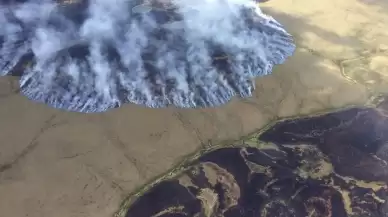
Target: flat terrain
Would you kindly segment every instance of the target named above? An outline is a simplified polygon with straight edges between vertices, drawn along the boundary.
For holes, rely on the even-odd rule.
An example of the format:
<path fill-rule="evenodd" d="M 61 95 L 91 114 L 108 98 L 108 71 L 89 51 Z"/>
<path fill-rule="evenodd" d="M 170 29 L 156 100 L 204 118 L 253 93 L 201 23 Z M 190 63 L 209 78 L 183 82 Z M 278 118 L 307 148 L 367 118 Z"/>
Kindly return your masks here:
<path fill-rule="evenodd" d="M 122 208 L 124 214 L 128 208 L 126 217 L 205 217 L 217 216 L 228 217 L 383 217 L 388 217 L 388 133 L 388 98 L 382 98 L 374 106 L 351 108 L 312 117 L 305 117 L 280 121 L 260 132 L 252 134 L 239 140 L 206 151 L 194 156 L 181 167 L 179 173 L 156 183 L 150 188 L 131 198 Z"/>
<path fill-rule="evenodd" d="M 357 106 L 369 103 L 377 96 L 388 93 L 388 9 L 388 3 L 381 0 L 331 0 L 321 1 L 299 0 L 272 0 L 262 4 L 263 10 L 277 19 L 294 35 L 298 48 L 294 55 L 284 64 L 275 68 L 272 75 L 258 79 L 255 97 L 243 100 L 237 98 L 225 106 L 213 109 L 182 110 L 173 108 L 156 110 L 130 105 L 106 113 L 89 115 L 63 112 L 30 101 L 17 93 L 17 81 L 10 77 L 0 79 L 0 216 L 28 217 L 108 217 L 118 211 L 125 198 L 145 185 L 173 168 L 187 157 L 200 150 L 227 140 L 235 140 L 250 133 L 257 131 L 278 119 L 319 113 L 349 106 Z"/>

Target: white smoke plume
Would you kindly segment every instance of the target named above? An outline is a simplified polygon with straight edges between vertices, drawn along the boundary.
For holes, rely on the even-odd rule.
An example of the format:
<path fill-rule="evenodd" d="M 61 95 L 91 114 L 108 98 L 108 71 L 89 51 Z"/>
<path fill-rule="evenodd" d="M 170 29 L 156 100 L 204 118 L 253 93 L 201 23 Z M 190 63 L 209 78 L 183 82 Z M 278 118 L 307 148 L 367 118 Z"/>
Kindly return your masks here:
<path fill-rule="evenodd" d="M 0 0 L 0 75 L 17 74 L 21 75 L 20 84 L 21 92 L 30 99 L 48 104 L 57 108 L 81 112 L 100 112 L 128 103 L 134 103 L 152 107 L 163 107 L 171 105 L 179 107 L 204 107 L 221 105 L 229 101 L 235 95 L 250 97 L 254 88 L 253 78 L 271 73 L 273 65 L 283 63 L 288 56 L 292 55 L 295 48 L 292 38 L 274 19 L 263 14 L 253 0 L 92 0 L 64 1 L 56 2 L 52 0 Z"/>

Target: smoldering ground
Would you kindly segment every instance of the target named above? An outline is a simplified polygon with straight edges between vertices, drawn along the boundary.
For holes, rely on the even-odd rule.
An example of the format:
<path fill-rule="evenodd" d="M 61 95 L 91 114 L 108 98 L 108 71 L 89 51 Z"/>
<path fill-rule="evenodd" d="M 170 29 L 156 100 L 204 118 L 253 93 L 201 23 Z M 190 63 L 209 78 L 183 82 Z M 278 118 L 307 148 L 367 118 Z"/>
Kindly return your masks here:
<path fill-rule="evenodd" d="M 51 0 L 26 0 L 22 1 L 2 1 L 0 8 L 0 75 L 19 74 L 21 92 L 30 99 L 63 109 L 81 112 L 100 112 L 128 103 L 134 103 L 156 108 L 171 105 L 179 107 L 208 107 L 224 104 L 234 96 L 250 97 L 254 88 L 253 78 L 271 73 L 273 65 L 281 64 L 295 49 L 291 36 L 273 19 L 263 14 L 252 0 L 108 0 L 84 0 L 55 2 Z"/>

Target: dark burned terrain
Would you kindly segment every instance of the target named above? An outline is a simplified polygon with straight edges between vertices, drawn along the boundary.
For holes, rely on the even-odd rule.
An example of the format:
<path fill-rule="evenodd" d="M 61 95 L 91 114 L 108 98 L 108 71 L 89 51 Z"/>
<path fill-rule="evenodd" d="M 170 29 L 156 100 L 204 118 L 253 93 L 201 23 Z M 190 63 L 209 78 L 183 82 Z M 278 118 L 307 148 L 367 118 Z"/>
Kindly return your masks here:
<path fill-rule="evenodd" d="M 136 200 L 128 209 L 127 217 L 182 217 L 186 216 L 201 217 L 219 216 L 228 217 L 306 217 L 388 217 L 388 164 L 388 99 L 384 99 L 376 108 L 366 107 L 353 108 L 319 116 L 282 121 L 277 123 L 259 135 L 254 135 L 238 143 L 203 154 L 188 166 L 188 170 L 174 178 L 160 182 Z"/>

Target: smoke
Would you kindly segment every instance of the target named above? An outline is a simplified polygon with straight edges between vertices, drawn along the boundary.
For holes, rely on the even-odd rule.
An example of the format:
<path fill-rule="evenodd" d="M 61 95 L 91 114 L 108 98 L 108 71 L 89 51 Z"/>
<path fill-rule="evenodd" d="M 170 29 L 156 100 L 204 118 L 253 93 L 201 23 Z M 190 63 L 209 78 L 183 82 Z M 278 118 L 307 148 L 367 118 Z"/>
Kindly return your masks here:
<path fill-rule="evenodd" d="M 273 65 L 281 64 L 295 49 L 291 36 L 272 18 L 263 14 L 252 0 L 89 0 L 80 0 L 76 2 L 56 2 L 49 0 L 27 0 L 27 1 L 0 3 L 0 75 L 17 74 L 21 75 L 20 84 L 21 92 L 30 99 L 63 109 L 81 112 L 99 112 L 128 103 L 134 103 L 156 108 L 171 105 L 179 107 L 205 107 L 216 106 L 226 103 L 234 96 L 250 97 L 254 88 L 253 78 L 271 73 Z"/>

